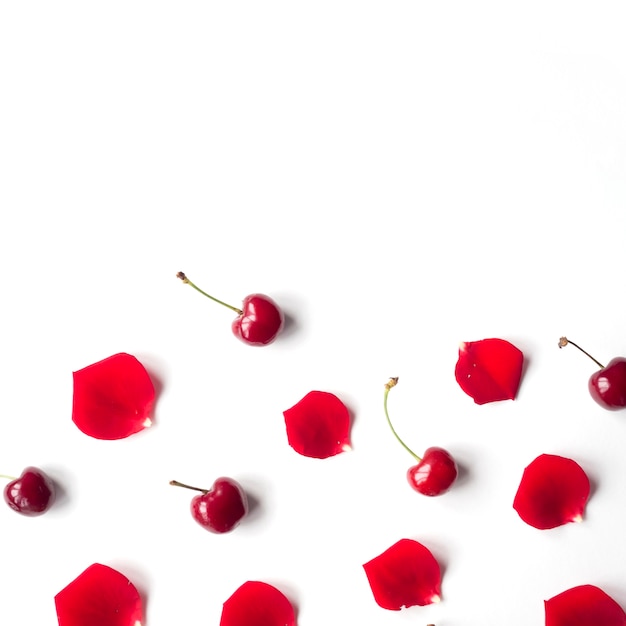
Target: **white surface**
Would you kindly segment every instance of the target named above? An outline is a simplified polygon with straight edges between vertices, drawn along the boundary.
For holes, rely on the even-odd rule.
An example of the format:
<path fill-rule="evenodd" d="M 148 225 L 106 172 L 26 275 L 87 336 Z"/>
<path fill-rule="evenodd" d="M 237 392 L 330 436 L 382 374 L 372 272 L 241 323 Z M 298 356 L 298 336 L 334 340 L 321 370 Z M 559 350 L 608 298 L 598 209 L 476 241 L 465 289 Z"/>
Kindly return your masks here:
<path fill-rule="evenodd" d="M 30 520 L 0 508 L 4 542 L 0 572 L 0 624 L 56 624 L 53 596 L 93 561 L 117 567 L 135 582 L 147 599 L 145 626 L 219 623 L 222 602 L 246 579 L 264 580 L 280 587 L 298 607 L 298 626 L 343 625 L 523 626 L 543 623 L 543 600 L 577 584 L 596 583 L 626 607 L 624 549 L 626 412 L 608 414 L 592 402 L 585 387 L 594 365 L 573 348 L 557 349 L 558 336 L 567 334 L 603 361 L 624 353 L 624 245 L 626 230 L 626 45 L 623 3 L 377 2 L 69 2 L 0 4 L 0 265 L 3 269 L 1 328 L 0 472 L 16 474 L 28 464 L 41 466 L 63 486 L 65 496 L 46 516 Z M 71 422 L 72 372 L 120 350 L 135 354 L 162 383 L 153 428 L 122 442 L 100 442 L 82 435 Z M 595 485 L 584 522 L 545 532 L 525 526 L 510 506 L 524 467 L 543 451 L 572 457 L 584 467 Z M 361 565 L 404 536 L 426 544 L 443 564 L 443 602 L 391 613 L 376 606 Z M 504 337 L 524 350 L 528 364 L 517 401 L 477 407 L 457 386 L 453 374 L 459 341 Z M 335 392 L 354 412 L 353 451 L 321 462 L 298 456 L 286 443 L 282 413 L 313 388 Z M 238 479 L 259 503 L 247 522 L 230 535 L 213 536 L 196 525 L 187 511 L 192 493 L 168 486 L 170 478 L 205 486 L 224 473 Z M 255 350 L 236 341 L 229 330 L 232 315 L 176 280 L 179 269 L 215 296 L 236 304 L 256 290 L 273 296 L 295 321 L 271 347 Z M 464 469 L 464 478 L 448 495 L 430 500 L 412 492 L 403 477 L 412 460 L 395 442 L 383 418 L 383 385 L 391 375 L 401 378 L 388 403 L 397 430 L 416 452 L 436 444 L 450 449 Z"/>

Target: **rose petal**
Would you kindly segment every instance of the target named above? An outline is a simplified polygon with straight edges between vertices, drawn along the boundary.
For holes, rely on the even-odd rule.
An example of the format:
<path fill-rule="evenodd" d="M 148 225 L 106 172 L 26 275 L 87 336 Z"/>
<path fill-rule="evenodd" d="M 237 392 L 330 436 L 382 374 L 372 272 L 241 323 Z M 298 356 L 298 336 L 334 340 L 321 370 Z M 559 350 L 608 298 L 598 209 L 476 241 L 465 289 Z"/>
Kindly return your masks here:
<path fill-rule="evenodd" d="M 492 338 L 471 342 L 465 342 L 461 344 L 455 370 L 455 376 L 458 383 L 464 392 L 474 399 L 475 403 L 480 405 L 491 402 L 511 399 L 515 399 L 520 384 L 523 364 L 523 353 L 511 343 L 502 339 Z"/>
<path fill-rule="evenodd" d="M 141 599 L 137 590 L 129 580 L 119 572 L 107 566 L 96 563 L 90 566 L 73 581 L 55 596 L 56 609 L 59 626 L 141 626 L 142 614 Z"/>
<path fill-rule="evenodd" d="M 571 522 L 581 521 L 590 492 L 589 480 L 583 469 L 573 460 L 555 455 L 543 454 L 538 457 L 525 468 L 521 481 L 514 499 L 513 506 L 523 521 L 537 529 L 549 529 Z"/>
<path fill-rule="evenodd" d="M 74 385 L 72 419 L 79 429 L 86 434 L 97 439 L 113 440 L 127 437 L 142 430 L 151 424 L 150 415 L 155 401 L 155 390 L 149 375 L 142 364 L 133 355 L 118 353 L 73 373 Z"/>
<path fill-rule="evenodd" d="M 601 589 L 592 585 L 582 585 L 567 590 L 544 602 L 545 610 L 545 626 L 626 626 L 626 614 L 620 605 Z"/>
<path fill-rule="evenodd" d="M 266 583 L 257 581 L 248 581 L 238 588 L 229 599 L 224 602 L 220 623 L 220 626 L 295 626 L 296 622 L 294 609 L 287 597 L 275 587 Z"/>
<path fill-rule="evenodd" d="M 336 396 L 328 392 L 316 391 L 311 391 L 292 407 L 283 412 L 289 445 L 297 452 L 304 456 L 323 459 L 339 454 L 350 449 L 349 440 L 350 418 L 348 409 Z"/>
<path fill-rule="evenodd" d="M 439 564 L 429 550 L 417 541 L 406 539 L 402 539 L 363 566 L 376 602 L 384 609 L 395 610 L 416 605 L 423 606 L 441 601 L 441 577 Z"/>

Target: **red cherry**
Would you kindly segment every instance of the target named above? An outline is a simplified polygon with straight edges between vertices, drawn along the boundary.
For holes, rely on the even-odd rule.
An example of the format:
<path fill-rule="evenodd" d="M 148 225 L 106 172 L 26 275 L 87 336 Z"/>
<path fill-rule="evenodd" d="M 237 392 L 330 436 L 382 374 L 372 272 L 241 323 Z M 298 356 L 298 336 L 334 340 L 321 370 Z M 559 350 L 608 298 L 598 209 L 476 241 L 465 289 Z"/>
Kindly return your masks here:
<path fill-rule="evenodd" d="M 575 343 L 565 337 L 561 337 L 559 341 L 559 349 L 569 344 L 573 345 L 597 364 L 600 370 L 592 374 L 589 380 L 588 385 L 589 391 L 592 397 L 599 405 L 608 410 L 619 410 L 626 407 L 626 358 L 622 357 L 613 358 L 605 367 L 588 353 Z"/>
<path fill-rule="evenodd" d="M 439 602 L 441 598 L 441 573 L 439 564 L 428 548 L 415 540 L 401 539 L 381 554 L 363 565 L 368 581 L 377 604 L 386 610 L 399 610 L 404 607 L 421 606 Z"/>
<path fill-rule="evenodd" d="M 411 487 L 418 492 L 427 496 L 436 496 L 447 492 L 455 481 L 458 475 L 457 465 L 450 453 L 439 447 L 429 447 L 421 458 L 415 454 L 403 441 L 398 435 L 393 426 L 389 417 L 387 405 L 389 390 L 398 384 L 398 377 L 390 379 L 385 385 L 384 404 L 384 409 L 388 424 L 397 440 L 417 461 L 417 465 L 411 467 L 407 472 L 407 479 Z"/>
<path fill-rule="evenodd" d="M 239 524 L 248 511 L 248 502 L 246 494 L 242 487 L 235 480 L 225 477 L 217 478 L 210 489 L 205 489 L 194 487 L 172 480 L 169 484 L 201 492 L 201 494 L 193 497 L 191 503 L 191 513 L 194 519 L 203 527 L 211 532 L 220 534 L 230 532 Z"/>
<path fill-rule="evenodd" d="M 245 297 L 242 303 L 242 308 L 238 308 L 222 301 L 206 293 L 189 280 L 183 272 L 178 272 L 177 277 L 205 296 L 237 313 L 237 318 L 233 321 L 231 326 L 233 334 L 244 343 L 255 346 L 264 346 L 273 342 L 284 326 L 284 313 L 270 297 L 263 294 L 252 294 Z"/>
<path fill-rule="evenodd" d="M 525 469 L 512 505 L 523 521 L 538 529 L 550 529 L 571 522 L 581 522 L 590 491 L 589 480 L 583 469 L 573 460 L 556 455 L 542 454 L 529 464 Z"/>
<path fill-rule="evenodd" d="M 350 432 L 350 417 L 348 409 L 338 397 L 331 393 L 319 391 L 311 391 L 292 407 L 283 412 L 289 445 L 301 455 L 313 458 L 324 459 L 350 450 L 349 436 Z"/>
<path fill-rule="evenodd" d="M 13 479 L 4 487 L 4 499 L 13 510 L 25 516 L 38 516 L 47 511 L 55 501 L 55 486 L 53 482 L 42 470 L 32 466 L 24 469 L 19 478 L 4 476 Z"/>
<path fill-rule="evenodd" d="M 620 605 L 601 589 L 595 586 L 587 584 L 571 588 L 544 602 L 545 610 L 545 626 L 626 626 L 626 614 Z"/>
<path fill-rule="evenodd" d="M 155 389 L 150 377 L 143 365 L 134 356 L 124 353 L 118 353 L 73 373 L 74 390 L 73 395 L 72 420 L 82 432 L 94 438 L 104 440 L 113 440 L 125 438 L 152 425 L 151 414 L 155 400 Z"/>
<path fill-rule="evenodd" d="M 458 359 L 455 369 L 455 377 L 459 385 L 464 392 L 474 399 L 475 403 L 481 405 L 490 402 L 515 399 L 520 384 L 523 365 L 523 354 L 516 346 L 505 340 L 497 338 L 490 338 L 472 342 L 465 342 L 460 345 Z"/>
<path fill-rule="evenodd" d="M 55 604 L 59 626 L 136 626 L 142 624 L 142 603 L 138 591 L 128 578 L 116 570 L 102 564 L 94 563 L 55 596 Z"/>
<path fill-rule="evenodd" d="M 296 626 L 295 610 L 286 596 L 272 585 L 258 581 L 247 581 L 236 590 L 224 603 L 219 626 Z"/>

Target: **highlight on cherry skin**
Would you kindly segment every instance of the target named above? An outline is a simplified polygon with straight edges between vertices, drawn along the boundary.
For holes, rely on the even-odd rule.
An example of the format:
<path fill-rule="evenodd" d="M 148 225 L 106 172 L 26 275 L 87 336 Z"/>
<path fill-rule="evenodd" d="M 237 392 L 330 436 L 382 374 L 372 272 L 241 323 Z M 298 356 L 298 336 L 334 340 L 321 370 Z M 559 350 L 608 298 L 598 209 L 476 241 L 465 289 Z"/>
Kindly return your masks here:
<path fill-rule="evenodd" d="M 221 534 L 229 532 L 239 525 L 242 519 L 247 515 L 249 508 L 247 495 L 239 483 L 233 479 L 226 477 L 221 477 L 216 479 L 210 489 L 198 488 L 173 480 L 168 484 L 200 492 L 200 493 L 192 498 L 190 510 L 193 518 L 197 523 L 210 532 Z"/>
<path fill-rule="evenodd" d="M 626 357 L 615 357 L 605 366 L 597 360 L 577 344 L 565 337 L 561 337 L 558 344 L 560 349 L 571 344 L 588 357 L 600 368 L 590 376 L 588 383 L 589 394 L 601 406 L 607 410 L 615 411 L 626 408 Z"/>
<path fill-rule="evenodd" d="M 19 477 L 0 475 L 1 477 L 11 480 L 4 488 L 4 499 L 8 506 L 18 513 L 31 517 L 40 515 L 48 511 L 55 501 L 56 493 L 54 482 L 39 468 L 29 466 L 24 469 Z"/>
<path fill-rule="evenodd" d="M 238 316 L 232 321 L 231 328 L 234 335 L 246 344 L 254 346 L 266 346 L 274 341 L 284 326 L 284 314 L 275 301 L 266 295 L 258 293 L 250 294 L 243 299 L 241 309 L 216 298 L 196 286 L 182 271 L 177 273 L 178 278 L 206 297 L 235 312 Z"/>
<path fill-rule="evenodd" d="M 385 385 L 384 402 L 384 410 L 388 425 L 396 439 L 418 463 L 410 467 L 407 473 L 407 479 L 410 486 L 416 491 L 427 496 L 436 496 L 441 495 L 450 489 L 458 476 L 458 467 L 452 455 L 444 449 L 439 447 L 428 447 L 421 457 L 413 452 L 398 435 L 391 422 L 388 411 L 388 395 L 390 390 L 398 384 L 398 377 L 390 379 Z"/>

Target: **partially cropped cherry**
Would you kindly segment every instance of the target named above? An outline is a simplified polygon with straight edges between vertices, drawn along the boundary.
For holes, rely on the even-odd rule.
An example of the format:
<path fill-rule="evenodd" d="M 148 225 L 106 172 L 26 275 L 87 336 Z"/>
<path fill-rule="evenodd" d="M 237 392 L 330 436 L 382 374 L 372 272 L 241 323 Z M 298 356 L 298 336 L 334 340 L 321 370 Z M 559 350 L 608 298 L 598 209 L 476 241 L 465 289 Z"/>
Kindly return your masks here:
<path fill-rule="evenodd" d="M 390 379 L 385 385 L 384 404 L 384 409 L 388 424 L 397 440 L 418 463 L 407 470 L 407 480 L 412 488 L 423 495 L 432 496 L 440 495 L 448 491 L 458 476 L 457 464 L 449 452 L 439 447 L 431 447 L 426 449 L 422 457 L 415 454 L 397 434 L 390 420 L 388 410 L 388 396 L 390 389 L 397 385 L 398 377 Z"/>
<path fill-rule="evenodd" d="M 241 485 L 231 478 L 221 477 L 216 479 L 210 489 L 205 489 L 191 486 L 174 480 L 170 481 L 170 485 L 181 487 L 197 491 L 201 494 L 193 497 L 191 503 L 191 513 L 196 522 L 209 531 L 215 533 L 226 533 L 234 529 L 248 512 L 248 502 L 246 494 Z"/>
<path fill-rule="evenodd" d="M 183 272 L 178 272 L 177 277 L 208 298 L 234 311 L 237 315 L 231 326 L 234 335 L 243 342 L 255 346 L 264 346 L 273 342 L 284 326 L 284 314 L 278 306 L 269 296 L 257 293 L 246 296 L 243 301 L 241 308 L 228 304 L 206 293 L 187 278 Z"/>
<path fill-rule="evenodd" d="M 626 358 L 622 357 L 615 357 L 605 366 L 603 365 L 578 345 L 565 337 L 561 337 L 559 341 L 559 349 L 569 344 L 574 346 L 595 362 L 600 369 L 592 374 L 588 382 L 589 391 L 592 397 L 599 405 L 608 410 L 619 410 L 626 407 Z"/>
<path fill-rule="evenodd" d="M 52 480 L 40 469 L 31 466 L 25 468 L 20 477 L 2 476 L 11 480 L 4 488 L 4 498 L 7 504 L 15 511 L 26 516 L 38 516 L 47 511 L 55 501 L 55 486 Z"/>

